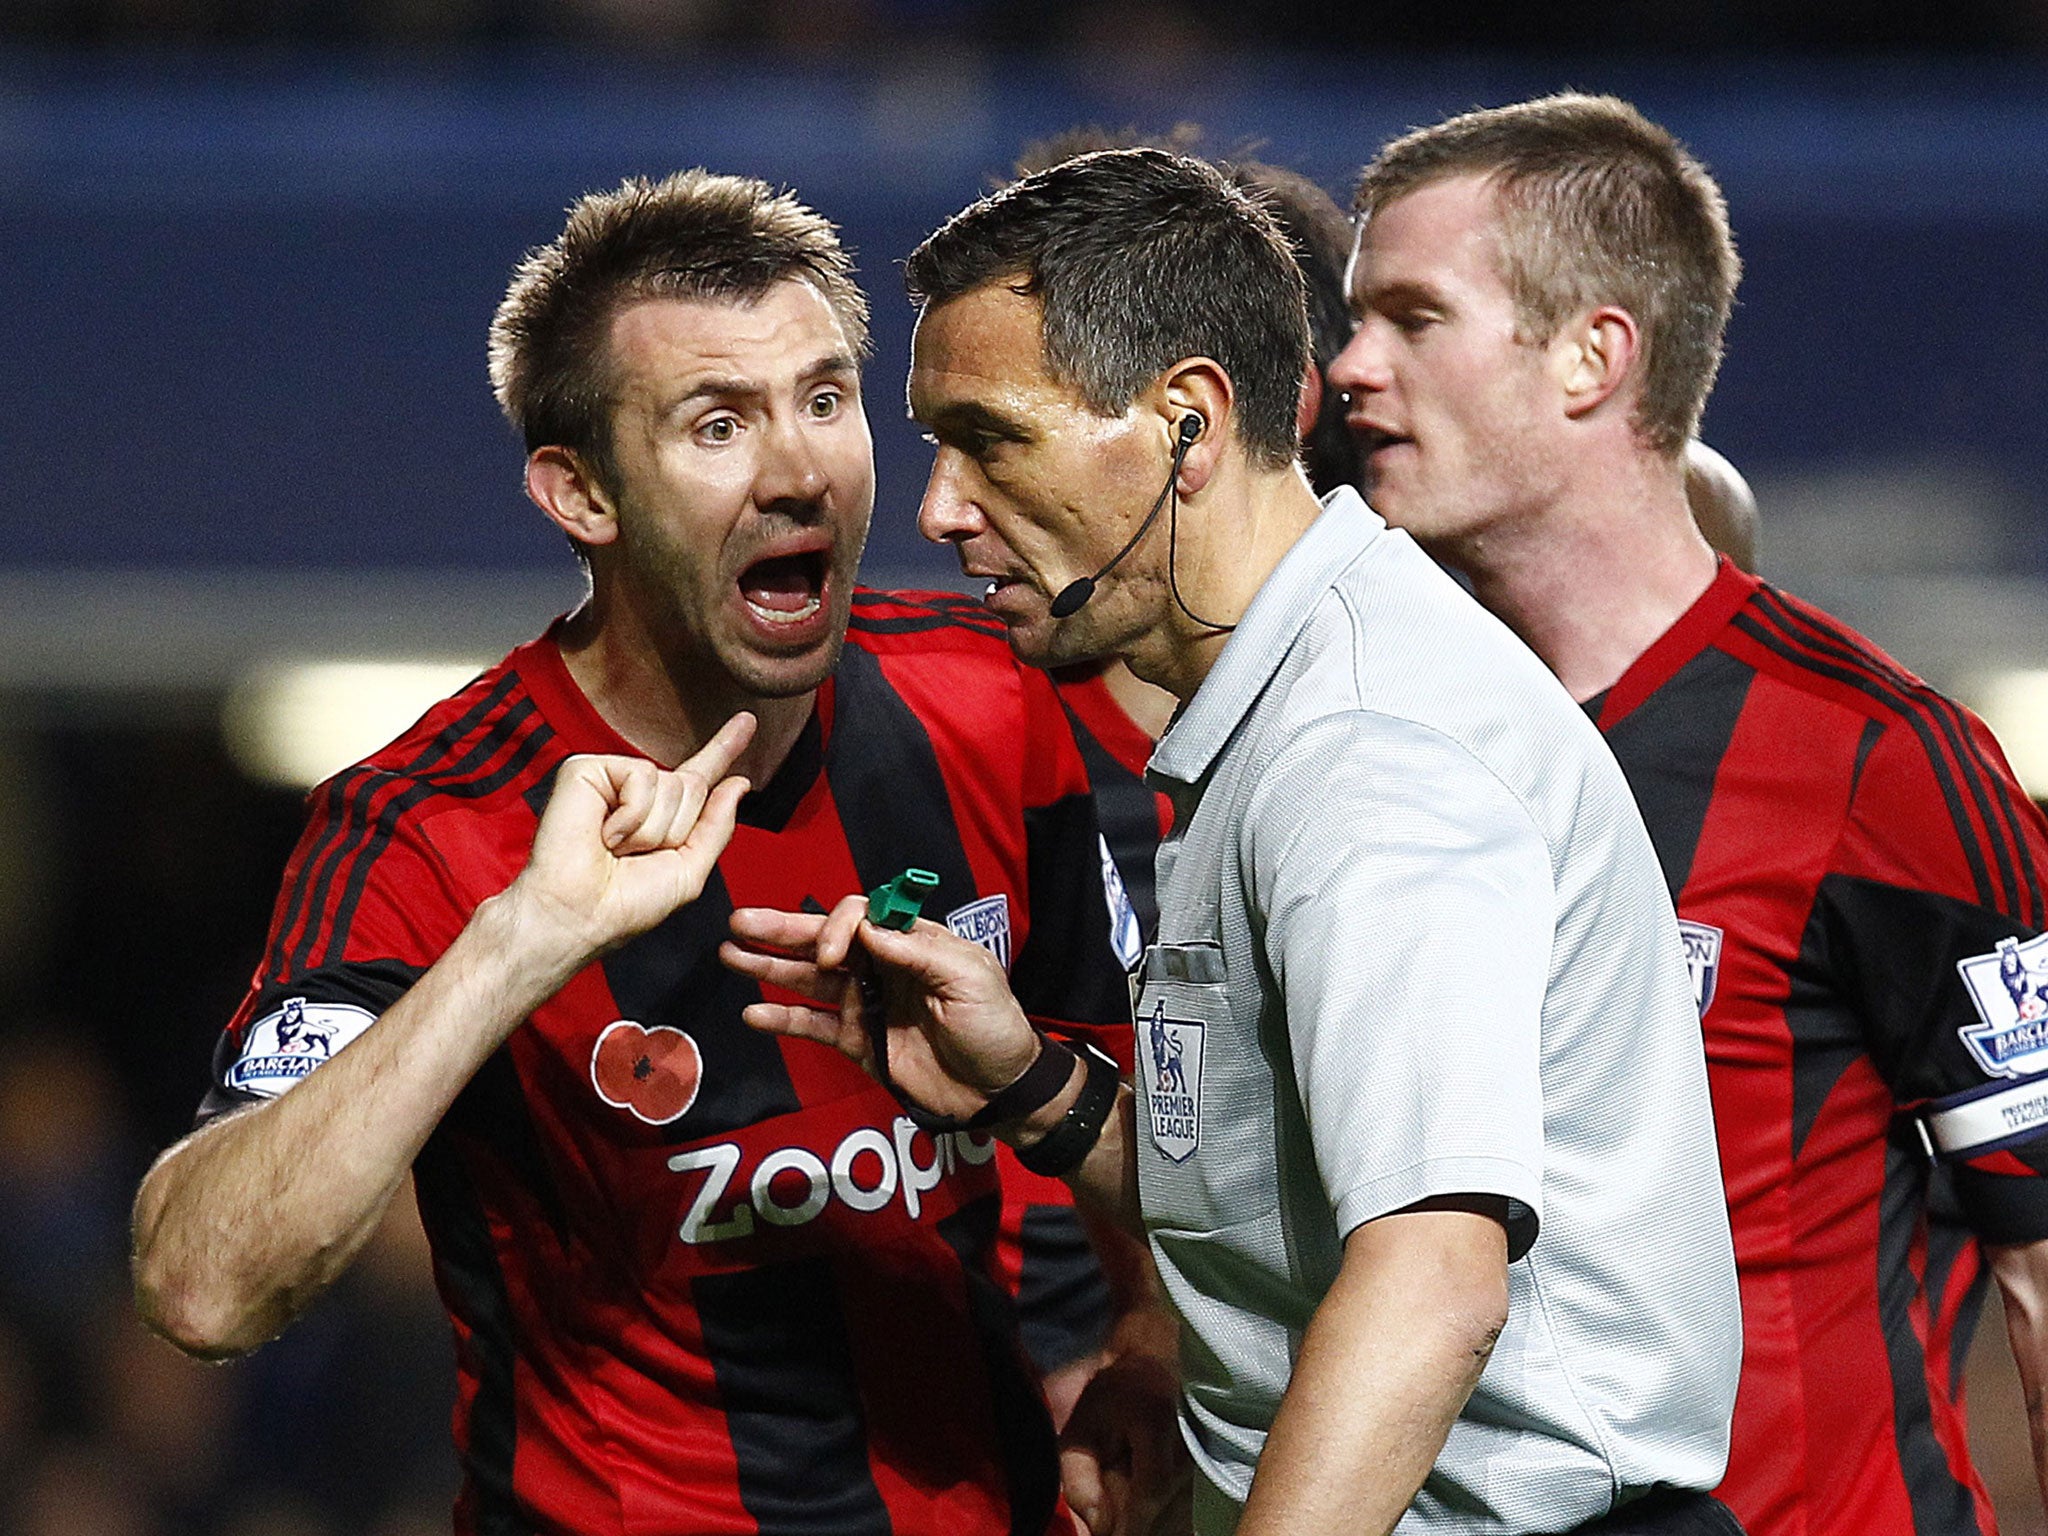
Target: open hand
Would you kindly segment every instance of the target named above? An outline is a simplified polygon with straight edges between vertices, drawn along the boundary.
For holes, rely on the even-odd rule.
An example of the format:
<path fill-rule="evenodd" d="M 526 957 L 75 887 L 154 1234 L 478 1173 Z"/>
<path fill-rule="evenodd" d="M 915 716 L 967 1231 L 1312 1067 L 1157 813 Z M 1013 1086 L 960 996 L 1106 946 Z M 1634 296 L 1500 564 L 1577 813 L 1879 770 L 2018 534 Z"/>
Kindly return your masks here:
<path fill-rule="evenodd" d="M 808 1000 L 802 1004 L 760 1003 L 748 1006 L 742 1017 L 754 1028 L 831 1045 L 874 1074 L 869 1010 L 880 1008 L 886 1021 L 890 1074 L 898 1088 L 930 1112 L 966 1119 L 1029 1067 L 1041 1042 L 1011 994 L 1001 965 L 983 948 L 923 919 L 907 931 L 886 930 L 866 921 L 864 897 L 844 898 L 829 916 L 744 907 L 732 915 L 733 941 L 722 946 L 721 959 L 733 970 Z"/>

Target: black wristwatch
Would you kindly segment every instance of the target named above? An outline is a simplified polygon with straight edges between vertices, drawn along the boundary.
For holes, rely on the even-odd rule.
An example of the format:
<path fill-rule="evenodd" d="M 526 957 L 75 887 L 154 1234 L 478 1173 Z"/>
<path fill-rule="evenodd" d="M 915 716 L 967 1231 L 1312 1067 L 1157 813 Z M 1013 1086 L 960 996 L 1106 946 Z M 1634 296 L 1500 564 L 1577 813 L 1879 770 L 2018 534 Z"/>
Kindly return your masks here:
<path fill-rule="evenodd" d="M 1064 1090 L 1071 1077 L 1074 1054 L 1067 1046 L 1037 1031 L 1039 1050 L 1026 1070 L 1008 1086 L 991 1096 L 983 1108 L 965 1121 L 962 1129 L 981 1130 L 1025 1118 L 1038 1110 Z"/>
<path fill-rule="evenodd" d="M 1060 1178 L 1079 1166 L 1095 1146 L 1116 1103 L 1121 1074 L 1114 1061 L 1084 1040 L 1067 1047 L 1079 1053 L 1088 1071 L 1080 1093 L 1059 1124 L 1033 1146 L 1017 1150 L 1018 1161 L 1031 1172 Z"/>

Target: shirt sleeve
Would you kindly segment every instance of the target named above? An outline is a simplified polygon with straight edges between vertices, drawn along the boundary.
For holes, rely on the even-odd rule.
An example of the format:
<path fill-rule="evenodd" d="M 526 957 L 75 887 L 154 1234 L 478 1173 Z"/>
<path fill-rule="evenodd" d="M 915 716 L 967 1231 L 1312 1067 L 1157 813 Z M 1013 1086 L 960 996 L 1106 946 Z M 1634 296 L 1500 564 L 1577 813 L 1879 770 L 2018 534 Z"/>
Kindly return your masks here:
<path fill-rule="evenodd" d="M 307 822 L 289 863 L 274 908 L 265 950 L 242 1001 L 216 1045 L 211 1084 L 196 1116 L 200 1123 L 229 1109 L 283 1093 L 358 1037 L 439 957 L 467 921 L 471 905 L 461 897 L 446 864 L 405 811 L 405 782 L 395 776 L 357 768 L 320 787 L 309 797 Z"/>
<path fill-rule="evenodd" d="M 1821 885 L 1817 928 L 1825 965 L 1861 1022 L 1871 1058 L 1902 1107 L 1920 1114 L 1937 1151 L 1953 1170 L 1958 1201 L 1971 1225 L 1986 1240 L 2008 1242 L 2048 1238 L 2048 985 L 2041 875 L 2048 867 L 2048 824 L 2018 785 L 1986 726 L 1962 707 L 1930 694 L 1926 708 L 1872 729 L 1832 868 Z"/>
<path fill-rule="evenodd" d="M 1555 890 L 1547 844 L 1521 802 L 1463 746 L 1415 722 L 1342 714 L 1303 733 L 1260 777 L 1243 836 L 1255 930 L 1264 923 L 1263 951 L 1284 1001 L 1293 1069 L 1319 1171 L 1341 1234 L 1428 1196 L 1475 1192 L 1509 1199 L 1511 1252 L 1519 1256 L 1534 1238 L 1543 1172 L 1540 1034 L 1555 919 Z"/>

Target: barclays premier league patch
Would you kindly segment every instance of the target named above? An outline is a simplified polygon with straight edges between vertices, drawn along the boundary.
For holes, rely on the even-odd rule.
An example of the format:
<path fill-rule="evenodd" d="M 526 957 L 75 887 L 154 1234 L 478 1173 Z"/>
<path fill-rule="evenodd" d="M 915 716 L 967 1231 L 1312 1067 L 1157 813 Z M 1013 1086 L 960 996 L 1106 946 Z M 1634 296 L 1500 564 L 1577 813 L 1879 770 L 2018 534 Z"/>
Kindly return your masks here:
<path fill-rule="evenodd" d="M 376 1015 L 353 1005 L 316 1003 L 297 997 L 286 999 L 282 1007 L 253 1024 L 244 1039 L 242 1055 L 228 1068 L 224 1085 L 230 1089 L 263 1097 L 276 1097 L 318 1068 L 375 1022 Z"/>
<path fill-rule="evenodd" d="M 1694 993 L 1698 1014 L 1703 1018 L 1714 998 L 1723 944 L 1723 929 L 1681 918 L 1678 923 L 1689 977 Z"/>
<path fill-rule="evenodd" d="M 980 945 L 991 953 L 1007 972 L 1011 962 L 1011 925 L 1007 894 L 999 893 L 958 908 L 945 917 L 946 926 L 955 934 Z"/>
<path fill-rule="evenodd" d="M 1139 1045 L 1144 1068 L 1146 1105 L 1153 1144 L 1169 1161 L 1182 1162 L 1192 1155 L 1199 1143 L 1201 1078 L 1205 1028 L 1200 1021 L 1167 1019 L 1163 1001 L 1156 1004 L 1149 1019 L 1142 1025 Z"/>
<path fill-rule="evenodd" d="M 2022 943 L 2014 938 L 2001 939 L 1992 953 L 1959 961 L 1958 969 L 1982 1021 L 1980 1025 L 1963 1027 L 1958 1035 L 1987 1074 L 2015 1079 L 2048 1070 L 2048 933 Z"/>

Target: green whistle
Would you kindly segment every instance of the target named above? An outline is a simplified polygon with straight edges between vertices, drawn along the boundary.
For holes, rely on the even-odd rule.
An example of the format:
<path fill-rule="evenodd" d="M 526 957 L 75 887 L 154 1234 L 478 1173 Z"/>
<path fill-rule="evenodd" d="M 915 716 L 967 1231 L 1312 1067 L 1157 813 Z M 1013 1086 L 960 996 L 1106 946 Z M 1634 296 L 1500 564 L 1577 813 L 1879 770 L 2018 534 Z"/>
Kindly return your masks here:
<path fill-rule="evenodd" d="M 938 887 L 939 876 L 927 869 L 909 868 L 869 894 L 866 914 L 869 921 L 880 927 L 900 931 L 909 930 L 920 915 L 924 898 Z"/>

